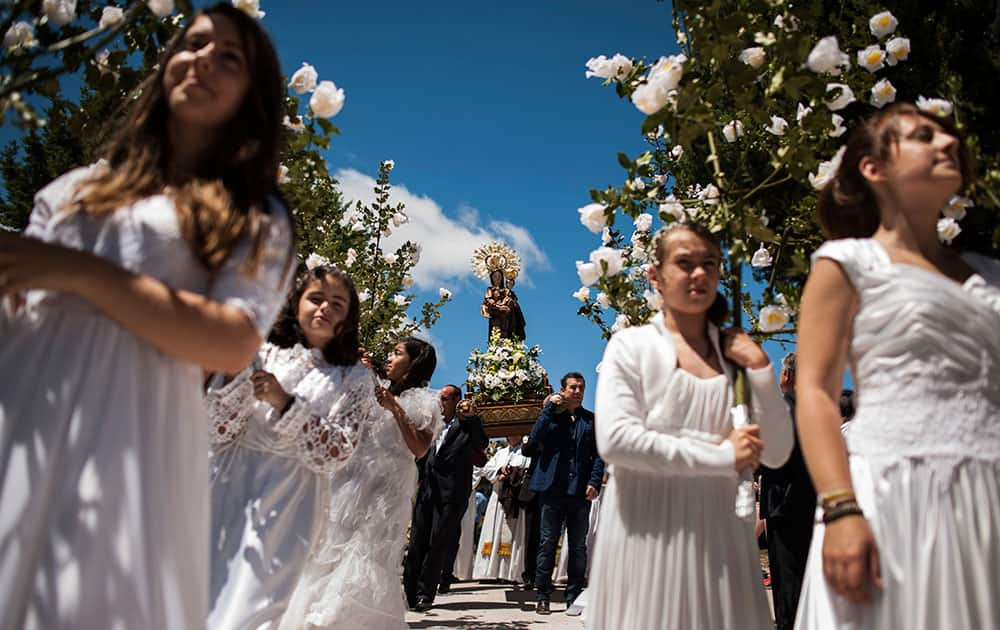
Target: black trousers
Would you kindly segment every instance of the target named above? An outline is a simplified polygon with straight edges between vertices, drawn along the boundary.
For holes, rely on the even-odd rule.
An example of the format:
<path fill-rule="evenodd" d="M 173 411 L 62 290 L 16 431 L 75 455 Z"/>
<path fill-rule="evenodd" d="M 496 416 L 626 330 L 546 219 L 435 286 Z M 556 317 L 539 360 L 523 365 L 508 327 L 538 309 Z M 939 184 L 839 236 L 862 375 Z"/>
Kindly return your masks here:
<path fill-rule="evenodd" d="M 467 506 L 467 500 L 463 503 L 437 503 L 431 500 L 418 500 L 415 506 L 409 541 L 404 568 L 403 582 L 407 600 L 411 608 L 416 605 L 418 597 L 433 601 L 439 584 L 445 562 L 449 556 L 453 544 L 461 535 L 461 520 Z"/>
<path fill-rule="evenodd" d="M 522 507 L 522 516 L 525 520 L 524 570 L 521 577 L 523 582 L 534 585 L 538 551 L 540 539 L 540 509 L 537 495 L 528 503 Z"/>
<path fill-rule="evenodd" d="M 792 630 L 794 623 L 806 566 L 807 557 L 812 537 L 813 525 L 812 512 L 808 518 L 804 516 L 788 517 L 772 517 L 767 519 L 767 542 L 771 580 L 771 584 L 777 630 Z"/>

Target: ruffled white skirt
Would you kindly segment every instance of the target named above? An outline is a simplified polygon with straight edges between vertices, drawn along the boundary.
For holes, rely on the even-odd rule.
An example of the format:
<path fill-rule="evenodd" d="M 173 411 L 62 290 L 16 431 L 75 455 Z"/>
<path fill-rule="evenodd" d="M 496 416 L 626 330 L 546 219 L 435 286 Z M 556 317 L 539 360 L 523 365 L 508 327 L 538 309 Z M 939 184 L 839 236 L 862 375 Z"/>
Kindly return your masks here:
<path fill-rule="evenodd" d="M 822 523 L 816 524 L 796 621 L 797 630 L 845 629 L 974 630 L 1000 627 L 1000 461 L 943 457 L 881 459 L 854 455 L 850 457 L 851 477 L 858 500 L 871 526 L 879 548 L 883 589 L 875 594 L 873 604 L 855 606 L 831 590 L 823 576 L 821 555 L 824 531 Z"/>

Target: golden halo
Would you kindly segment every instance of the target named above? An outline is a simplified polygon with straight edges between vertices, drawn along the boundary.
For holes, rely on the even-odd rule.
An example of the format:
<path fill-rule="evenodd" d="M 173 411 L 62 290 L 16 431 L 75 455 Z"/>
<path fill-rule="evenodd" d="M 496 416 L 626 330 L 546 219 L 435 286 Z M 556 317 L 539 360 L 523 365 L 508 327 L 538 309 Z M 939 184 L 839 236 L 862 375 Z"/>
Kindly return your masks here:
<path fill-rule="evenodd" d="M 480 246 L 474 253 L 471 259 L 473 274 L 482 279 L 488 279 L 493 271 L 501 271 L 508 280 L 514 280 L 521 271 L 521 262 L 520 257 L 514 249 L 502 241 L 494 241 Z"/>

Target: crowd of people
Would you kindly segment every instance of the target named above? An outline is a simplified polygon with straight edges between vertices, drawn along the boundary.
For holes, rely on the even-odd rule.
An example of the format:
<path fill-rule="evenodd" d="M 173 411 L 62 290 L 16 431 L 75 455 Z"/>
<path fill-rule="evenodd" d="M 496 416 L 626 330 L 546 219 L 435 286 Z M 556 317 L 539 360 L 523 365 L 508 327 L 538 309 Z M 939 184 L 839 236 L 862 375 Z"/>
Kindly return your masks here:
<path fill-rule="evenodd" d="M 575 371 L 564 376 L 525 440 L 516 434 L 488 461 L 482 422 L 457 385 L 432 391 L 435 348 L 418 338 L 399 339 L 383 371 L 372 369 L 359 344 L 359 296 L 350 277 L 331 265 L 298 269 L 292 218 L 275 188 L 284 91 L 276 53 L 258 23 L 227 3 L 203 9 L 169 46 L 108 143 L 102 162 L 61 175 L 39 192 L 25 234 L 0 236 L 0 629 L 405 628 L 405 610 L 427 611 L 456 575 L 516 581 L 534 589 L 537 613 L 550 614 L 557 550 L 565 567 L 567 611 L 585 609 L 587 628 L 600 630 L 772 628 L 753 532 L 737 500 L 741 477 L 757 470 L 779 628 L 1000 628 L 1000 261 L 944 247 L 935 235 L 939 210 L 967 181 L 970 161 L 954 122 L 902 103 L 883 108 L 851 133 L 841 164 L 819 197 L 818 215 L 829 241 L 815 252 L 799 315 L 797 355 L 784 362 L 779 380 L 767 354 L 745 332 L 726 327 L 726 302 L 718 293 L 723 253 L 715 234 L 694 222 L 673 222 L 656 235 L 648 276 L 663 305 L 650 323 L 618 331 L 606 346 L 593 412 L 582 408 L 585 379 Z M 734 383 L 742 371 L 748 384 L 751 424 L 734 422 Z M 476 540 L 474 490 L 483 478 L 495 488 Z M 849 367 L 856 387 L 854 419 L 843 429 L 842 379 Z"/>

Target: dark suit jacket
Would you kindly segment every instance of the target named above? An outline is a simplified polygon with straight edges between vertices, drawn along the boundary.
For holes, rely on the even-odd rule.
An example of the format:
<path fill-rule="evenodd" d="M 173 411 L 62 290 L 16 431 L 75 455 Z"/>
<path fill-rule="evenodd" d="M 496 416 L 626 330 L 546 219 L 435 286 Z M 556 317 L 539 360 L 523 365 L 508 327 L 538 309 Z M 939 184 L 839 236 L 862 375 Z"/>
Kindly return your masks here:
<path fill-rule="evenodd" d="M 785 518 L 809 522 L 813 519 L 816 503 L 816 493 L 804 461 L 796 431 L 793 449 L 786 463 L 779 468 L 773 469 L 761 465 L 760 472 L 760 518 Z M 794 418 L 795 410 L 794 394 L 786 394 L 785 397 Z"/>
<path fill-rule="evenodd" d="M 531 477 L 529 489 L 538 492 L 546 492 L 556 480 L 560 458 L 564 456 L 572 437 L 572 423 L 570 414 L 567 410 L 556 414 L 555 407 L 550 401 L 543 409 L 532 429 L 529 441 L 536 456 L 533 462 L 535 469 Z M 581 407 L 578 412 L 576 443 L 575 475 L 580 482 L 577 493 L 582 496 L 587 484 L 601 490 L 604 464 L 597 451 L 594 427 L 594 413 Z"/>
<path fill-rule="evenodd" d="M 416 462 L 421 469 L 418 500 L 432 500 L 438 503 L 466 503 L 471 495 L 472 471 L 474 465 L 482 466 L 486 463 L 485 448 L 489 441 L 484 431 L 481 419 L 477 416 L 466 418 L 459 416 L 457 422 L 446 436 L 439 450 L 435 451 L 436 442 L 432 444 L 426 455 Z"/>

